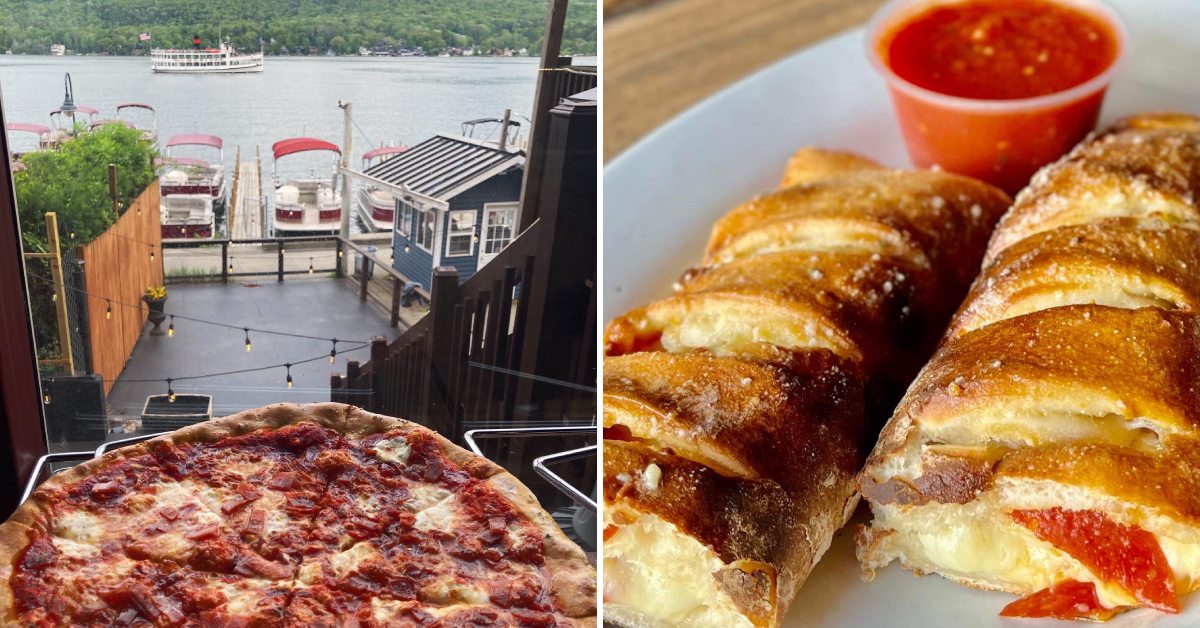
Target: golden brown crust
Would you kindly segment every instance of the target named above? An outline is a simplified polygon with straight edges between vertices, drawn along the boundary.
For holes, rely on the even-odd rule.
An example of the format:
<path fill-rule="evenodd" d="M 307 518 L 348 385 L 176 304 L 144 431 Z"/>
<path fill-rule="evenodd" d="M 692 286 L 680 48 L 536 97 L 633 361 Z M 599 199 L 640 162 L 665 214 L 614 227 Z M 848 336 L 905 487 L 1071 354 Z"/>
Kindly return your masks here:
<path fill-rule="evenodd" d="M 781 300 L 809 302 L 812 309 L 824 312 L 834 325 L 847 331 L 868 371 L 896 374 L 905 381 L 918 369 L 931 350 L 942 325 L 957 304 L 950 301 L 939 288 L 937 277 L 931 270 L 898 257 L 862 252 L 802 252 L 793 251 L 760 254 L 711 268 L 702 268 L 687 275 L 681 283 L 684 294 L 727 291 L 745 293 L 756 291 L 772 295 Z"/>
<path fill-rule="evenodd" d="M 604 445 L 604 483 L 605 505 L 615 514 L 624 510 L 651 513 L 671 523 L 713 550 L 727 566 L 740 560 L 769 565 L 774 572 L 778 601 L 772 605 L 775 625 L 836 529 L 842 525 L 852 477 L 848 475 L 832 483 L 809 501 L 787 492 L 777 482 L 724 477 L 706 467 L 666 453 L 656 451 L 640 443 L 605 440 Z M 661 481 L 651 490 L 639 479 L 650 464 L 655 464 L 662 471 Z M 738 589 L 730 596 L 741 598 L 743 607 L 752 607 L 748 600 L 762 598 L 745 589 Z M 750 584 L 743 580 L 726 580 L 727 585 Z"/>
<path fill-rule="evenodd" d="M 787 365 L 718 357 L 704 353 L 680 354 L 642 353 L 606 359 L 604 371 L 605 427 L 620 425 L 628 429 L 631 436 L 729 476 L 773 480 L 792 493 L 807 494 L 817 489 L 811 475 L 824 475 L 825 468 L 853 475 L 862 456 L 863 402 L 862 385 L 854 365 L 825 351 L 797 353 Z"/>
<path fill-rule="evenodd" d="M 880 170 L 884 167 L 872 160 L 854 153 L 805 147 L 792 154 L 786 166 L 779 188 L 783 188 L 820 181 L 860 170 Z"/>
<path fill-rule="evenodd" d="M 985 263 L 990 263 L 1006 248 L 1034 234 L 1069 225 L 1085 224 L 1113 217 L 1159 218 L 1175 225 L 1200 227 L 1200 211 L 1195 203 L 1200 200 L 1200 134 L 1188 130 L 1195 120 L 1187 124 L 1152 122 L 1148 119 L 1118 124 L 1115 131 L 1101 135 L 1094 141 L 1082 143 L 1058 162 L 1041 170 L 1018 196 L 1012 208 L 999 223 L 989 245 Z"/>
<path fill-rule="evenodd" d="M 527 488 L 501 467 L 460 447 L 429 429 L 411 422 L 368 412 L 352 406 L 333 403 L 311 404 L 275 404 L 189 426 L 165 435 L 113 451 L 55 475 L 39 486 L 0 529 L 0 581 L 6 582 L 17 558 L 28 543 L 28 532 L 43 523 L 54 498 L 62 489 L 121 462 L 167 447 L 218 442 L 225 438 L 264 429 L 276 429 L 304 422 L 313 422 L 356 440 L 375 434 L 397 430 L 405 434 L 418 432 L 438 443 L 444 455 L 473 476 L 485 480 L 515 508 L 542 531 L 547 571 L 553 593 L 563 615 L 579 619 L 575 625 L 595 625 L 595 574 L 582 550 L 568 539 Z M 7 587 L 0 587 L 0 608 L 8 620 L 14 620 L 12 595 Z"/>
<path fill-rule="evenodd" d="M 1008 206 L 1010 199 L 999 190 L 975 180 L 942 172 L 924 171 L 856 171 L 835 178 L 787 188 L 749 201 L 731 211 L 715 224 L 708 248 L 706 265 L 717 265 L 727 258 L 725 250 L 738 245 L 738 241 L 757 232 L 775 230 L 803 232 L 806 221 L 823 218 L 874 223 L 903 234 L 903 238 L 914 243 L 937 271 L 945 274 L 947 289 L 965 290 L 978 269 L 979 243 L 987 239 L 995 222 Z"/>
<path fill-rule="evenodd" d="M 1163 221 L 1125 218 L 1113 218 L 1090 224 L 1067 226 L 1033 235 L 1003 250 L 980 276 L 951 325 L 946 337 L 953 338 L 996 321 L 1026 313 L 1048 302 L 1061 305 L 1094 303 L 1132 308 L 1150 306 L 1200 312 L 1200 231 L 1172 227 Z"/>

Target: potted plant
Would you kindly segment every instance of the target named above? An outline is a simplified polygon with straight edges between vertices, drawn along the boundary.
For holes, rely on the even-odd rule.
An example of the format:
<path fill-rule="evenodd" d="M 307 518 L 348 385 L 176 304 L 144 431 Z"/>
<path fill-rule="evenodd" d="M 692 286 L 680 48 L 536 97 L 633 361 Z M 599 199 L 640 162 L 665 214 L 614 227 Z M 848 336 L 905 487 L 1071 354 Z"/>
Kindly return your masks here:
<path fill-rule="evenodd" d="M 164 286 L 158 286 L 156 287 L 147 287 L 142 296 L 142 300 L 147 304 L 149 311 L 148 319 L 154 326 L 150 333 L 152 335 L 162 335 L 164 334 L 159 325 L 166 319 L 166 315 L 164 311 L 165 303 L 168 297 L 167 292 Z"/>

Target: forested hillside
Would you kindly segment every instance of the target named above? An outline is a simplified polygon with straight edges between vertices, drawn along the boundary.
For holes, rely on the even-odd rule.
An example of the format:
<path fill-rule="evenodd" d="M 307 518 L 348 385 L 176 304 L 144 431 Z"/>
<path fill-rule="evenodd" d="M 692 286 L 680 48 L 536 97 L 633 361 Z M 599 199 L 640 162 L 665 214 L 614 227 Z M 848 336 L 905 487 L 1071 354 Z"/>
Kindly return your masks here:
<path fill-rule="evenodd" d="M 474 48 L 486 53 L 492 49 L 527 49 L 531 55 L 540 52 L 548 0 L 0 0 L 0 47 L 17 53 L 46 54 L 51 44 L 62 43 L 71 51 L 80 53 L 141 54 L 149 47 L 189 47 L 194 33 L 200 36 L 206 45 L 215 45 L 219 33 L 241 49 L 258 49 L 260 40 L 270 54 L 334 53 L 351 55 L 361 48 L 420 48 L 430 55 L 449 48 Z M 563 54 L 594 54 L 596 49 L 596 0 L 574 0 L 570 4 L 563 45 Z M 150 32 L 151 41 L 139 44 L 139 33 Z"/>

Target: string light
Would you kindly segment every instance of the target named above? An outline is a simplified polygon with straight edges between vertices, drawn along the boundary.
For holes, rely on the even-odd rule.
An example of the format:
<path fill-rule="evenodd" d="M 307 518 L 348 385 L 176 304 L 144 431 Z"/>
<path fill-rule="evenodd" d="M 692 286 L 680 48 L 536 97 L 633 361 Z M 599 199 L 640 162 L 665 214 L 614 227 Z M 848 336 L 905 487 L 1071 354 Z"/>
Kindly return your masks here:
<path fill-rule="evenodd" d="M 343 256 L 343 251 L 339 249 L 337 253 L 338 258 L 342 258 Z"/>
<path fill-rule="evenodd" d="M 171 378 L 166 379 L 167 387 L 168 401 L 172 403 L 176 402 L 176 396 L 174 391 L 172 387 L 173 379 Z"/>
<path fill-rule="evenodd" d="M 404 253 L 406 254 L 410 253 L 410 246 L 409 242 L 406 241 L 404 248 Z"/>
<path fill-rule="evenodd" d="M 150 245 L 150 260 L 153 261 L 155 260 L 155 254 L 154 250 L 153 245 Z"/>
<path fill-rule="evenodd" d="M 332 347 L 329 356 L 329 363 L 334 364 L 337 353 L 336 347 L 337 339 L 332 339 Z"/>
<path fill-rule="evenodd" d="M 229 261 L 228 267 L 228 271 L 229 273 L 233 273 L 234 271 L 233 258 L 231 257 Z"/>
<path fill-rule="evenodd" d="M 56 302 L 57 300 L 58 295 L 57 291 L 56 291 L 52 293 L 52 302 Z"/>
<path fill-rule="evenodd" d="M 245 351 L 250 352 L 252 348 L 251 341 L 249 337 L 249 328 L 243 328 L 245 333 Z"/>
<path fill-rule="evenodd" d="M 51 402 L 51 396 L 48 387 L 43 390 L 43 401 L 44 405 L 49 405 Z M 55 379 L 51 379 L 49 384 L 53 384 L 54 380 Z"/>
<path fill-rule="evenodd" d="M 293 388 L 293 384 L 294 384 L 292 376 L 290 372 L 291 363 L 287 363 L 285 366 L 287 370 L 286 382 L 288 388 Z"/>
<path fill-rule="evenodd" d="M 174 326 L 173 322 L 175 317 L 174 315 L 170 315 L 170 322 L 167 331 L 167 336 L 171 338 L 174 334 Z"/>
<path fill-rule="evenodd" d="M 308 273 L 313 275 L 314 271 L 313 258 L 310 257 L 310 263 L 308 269 Z"/>
<path fill-rule="evenodd" d="M 106 313 L 105 315 L 107 320 L 112 318 L 112 309 L 111 300 L 106 299 L 107 303 Z"/>
<path fill-rule="evenodd" d="M 69 237 L 72 241 L 76 239 L 76 234 L 74 230 L 69 231 Z"/>

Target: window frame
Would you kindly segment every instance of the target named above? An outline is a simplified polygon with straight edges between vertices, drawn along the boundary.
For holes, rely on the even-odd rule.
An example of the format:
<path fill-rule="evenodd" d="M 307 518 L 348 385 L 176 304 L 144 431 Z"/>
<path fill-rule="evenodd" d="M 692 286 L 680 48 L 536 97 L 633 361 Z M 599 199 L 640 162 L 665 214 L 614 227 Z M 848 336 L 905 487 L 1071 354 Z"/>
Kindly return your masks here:
<path fill-rule="evenodd" d="M 446 238 L 446 248 L 445 257 L 454 258 L 473 257 L 475 253 L 475 235 L 480 211 L 472 208 L 448 211 Z M 471 226 L 466 229 L 455 229 L 455 223 L 454 218 L 456 214 L 461 215 L 466 214 L 471 216 Z M 467 238 L 467 252 L 452 252 L 452 243 L 455 238 Z"/>
<path fill-rule="evenodd" d="M 432 254 L 436 237 L 436 210 L 414 207 L 414 212 L 415 220 L 413 226 L 413 233 L 410 239 L 415 246 L 428 253 Z M 421 236 L 427 236 L 427 241 Z"/>

